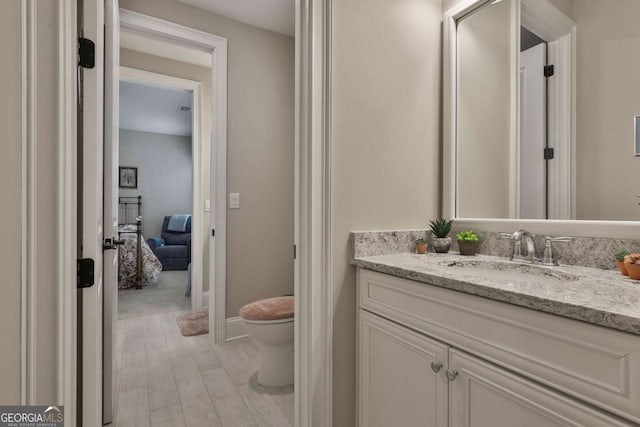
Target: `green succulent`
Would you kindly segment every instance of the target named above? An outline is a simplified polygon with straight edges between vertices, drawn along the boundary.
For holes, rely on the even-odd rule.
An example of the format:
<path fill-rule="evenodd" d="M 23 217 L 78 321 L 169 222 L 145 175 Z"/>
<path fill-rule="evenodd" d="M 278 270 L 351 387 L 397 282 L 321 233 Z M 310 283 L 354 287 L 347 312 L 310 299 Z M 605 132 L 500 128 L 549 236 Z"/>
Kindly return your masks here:
<path fill-rule="evenodd" d="M 478 242 L 479 240 L 478 236 L 473 232 L 471 231 L 464 231 L 462 232 L 457 234 L 456 237 L 458 241 L 471 242 Z"/>
<path fill-rule="evenodd" d="M 628 251 L 622 251 L 616 254 L 615 253 L 615 257 L 617 261 L 623 262 L 625 257 L 626 256 L 630 254 Z"/>
<path fill-rule="evenodd" d="M 418 245 L 420 245 L 427 244 L 427 240 L 425 239 L 417 239 L 415 243 Z"/>
<path fill-rule="evenodd" d="M 452 228 L 453 220 L 447 220 L 443 218 L 438 219 L 429 221 L 430 229 L 431 233 L 437 238 L 446 238 L 449 234 Z"/>

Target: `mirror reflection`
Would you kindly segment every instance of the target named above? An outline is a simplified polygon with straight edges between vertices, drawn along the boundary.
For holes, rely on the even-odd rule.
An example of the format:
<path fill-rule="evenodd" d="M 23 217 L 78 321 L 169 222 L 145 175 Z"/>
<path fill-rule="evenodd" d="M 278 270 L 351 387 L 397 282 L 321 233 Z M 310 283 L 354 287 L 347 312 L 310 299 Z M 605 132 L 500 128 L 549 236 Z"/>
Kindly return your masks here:
<path fill-rule="evenodd" d="M 600 0 L 491 0 L 457 21 L 456 200 L 457 217 L 465 218 L 575 219 L 582 220 L 640 220 L 640 166 L 640 131 L 636 125 L 640 111 L 640 26 L 636 25 L 640 14 L 640 1 L 632 0 L 604 1 Z"/>

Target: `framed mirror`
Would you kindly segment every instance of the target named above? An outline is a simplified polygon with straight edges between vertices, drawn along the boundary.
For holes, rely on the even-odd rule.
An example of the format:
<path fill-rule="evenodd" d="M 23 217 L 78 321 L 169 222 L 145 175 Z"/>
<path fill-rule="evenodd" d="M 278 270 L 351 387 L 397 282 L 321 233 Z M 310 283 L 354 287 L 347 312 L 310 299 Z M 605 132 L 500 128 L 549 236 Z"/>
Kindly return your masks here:
<path fill-rule="evenodd" d="M 598 0 L 462 0 L 444 16 L 444 187 L 444 214 L 457 220 L 483 224 L 497 223 L 528 224 L 577 223 L 571 226 L 577 228 L 590 222 L 615 223 L 640 220 L 640 208 L 637 197 L 640 193 L 640 118 L 640 58 L 637 54 L 640 32 L 636 19 L 640 14 L 640 1 L 603 2 Z M 629 148 L 629 143 L 634 145 L 634 155 Z"/>

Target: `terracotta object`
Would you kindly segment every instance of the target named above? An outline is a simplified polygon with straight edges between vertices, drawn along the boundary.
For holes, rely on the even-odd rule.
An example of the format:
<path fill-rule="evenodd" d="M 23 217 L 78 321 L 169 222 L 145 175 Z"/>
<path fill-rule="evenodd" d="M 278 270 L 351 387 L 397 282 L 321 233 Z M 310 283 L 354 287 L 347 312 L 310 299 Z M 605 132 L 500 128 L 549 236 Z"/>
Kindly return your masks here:
<path fill-rule="evenodd" d="M 616 261 L 616 263 L 622 275 L 627 276 L 629 275 L 625 263 L 622 261 Z"/>
<path fill-rule="evenodd" d="M 628 276 L 632 279 L 636 280 L 640 280 L 640 265 L 636 264 L 633 264 L 625 263 L 625 266 L 628 272 Z"/>
<path fill-rule="evenodd" d="M 474 256 L 477 254 L 479 246 L 479 242 L 463 241 L 458 241 L 458 244 L 460 255 L 469 256 Z"/>
<path fill-rule="evenodd" d="M 426 243 L 422 244 L 416 243 L 416 249 L 418 254 L 426 254 L 428 246 L 428 244 Z"/>

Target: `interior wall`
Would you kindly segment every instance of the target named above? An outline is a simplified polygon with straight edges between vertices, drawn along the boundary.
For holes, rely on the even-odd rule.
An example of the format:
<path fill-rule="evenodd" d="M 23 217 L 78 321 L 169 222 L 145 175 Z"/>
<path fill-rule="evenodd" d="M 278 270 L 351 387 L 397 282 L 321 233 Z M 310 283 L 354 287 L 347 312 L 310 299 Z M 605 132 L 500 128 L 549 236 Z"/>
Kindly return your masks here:
<path fill-rule="evenodd" d="M 192 140 L 190 136 L 169 135 L 120 129 L 119 136 L 120 147 L 119 154 L 119 166 L 138 167 L 138 189 L 119 188 L 119 196 L 143 196 L 142 202 L 143 230 L 145 238 L 160 237 L 164 217 L 168 215 L 192 213 L 193 174 L 192 159 Z M 128 209 L 127 215 L 130 222 L 134 221 L 136 214 L 136 209 Z M 124 222 L 124 210 L 120 208 L 120 222 Z"/>
<path fill-rule="evenodd" d="M 640 177 L 640 157 L 634 157 L 634 128 L 633 117 L 640 114 L 640 57 L 636 54 L 640 43 L 640 27 L 636 21 L 640 13 L 640 2 L 633 0 L 602 1 L 598 0 L 580 0 L 573 3 L 573 15 L 577 25 L 577 61 L 576 65 L 577 73 L 576 161 L 577 167 L 576 201 L 577 219 L 594 220 L 638 220 L 640 216 L 637 196 Z"/>
<path fill-rule="evenodd" d="M 353 427 L 355 422 L 355 336 L 357 315 L 355 269 L 349 265 L 348 238 L 350 230 L 416 228 L 425 228 L 428 219 L 438 216 L 441 181 L 440 157 L 441 123 L 441 0 L 353 0 L 333 2 L 332 11 L 332 126 L 333 160 L 332 182 L 334 339 L 333 412 L 334 427 Z"/>
<path fill-rule="evenodd" d="M 22 213 L 21 198 L 22 171 L 21 134 L 22 120 L 20 108 L 15 107 L 21 105 L 21 76 L 23 71 L 21 65 L 21 0 L 8 0 L 0 2 L 0 50 L 4 59 L 0 64 L 0 92 L 4 98 L 0 106 L 0 129 L 2 129 L 2 156 L 0 156 L 0 192 L 4 201 L 0 204 L 0 220 L 4 225 L 0 230 L 0 265 L 3 279 L 0 288 L 0 336 L 2 340 L 0 353 L 0 405 L 15 405 L 20 403 L 20 377 L 21 339 L 20 335 L 21 309 L 21 229 Z"/>
<path fill-rule="evenodd" d="M 458 98 L 457 108 L 458 215 L 465 218 L 510 218 L 510 193 L 511 89 L 511 0 L 506 0 L 499 3 L 486 5 L 458 23 Z"/>
<path fill-rule="evenodd" d="M 120 0 L 120 7 L 225 37 L 228 41 L 228 192 L 240 193 L 240 209 L 227 209 L 227 317 L 237 316 L 241 305 L 263 298 L 282 295 L 293 291 L 294 137 L 294 77 L 295 55 L 293 38 L 238 22 L 171 0 Z M 209 147 L 203 150 L 203 174 L 208 174 L 208 166 L 204 163 L 210 154 Z M 205 239 L 208 246 L 209 232 L 207 228 Z M 202 190 L 208 193 L 209 189 L 207 182 Z"/>

